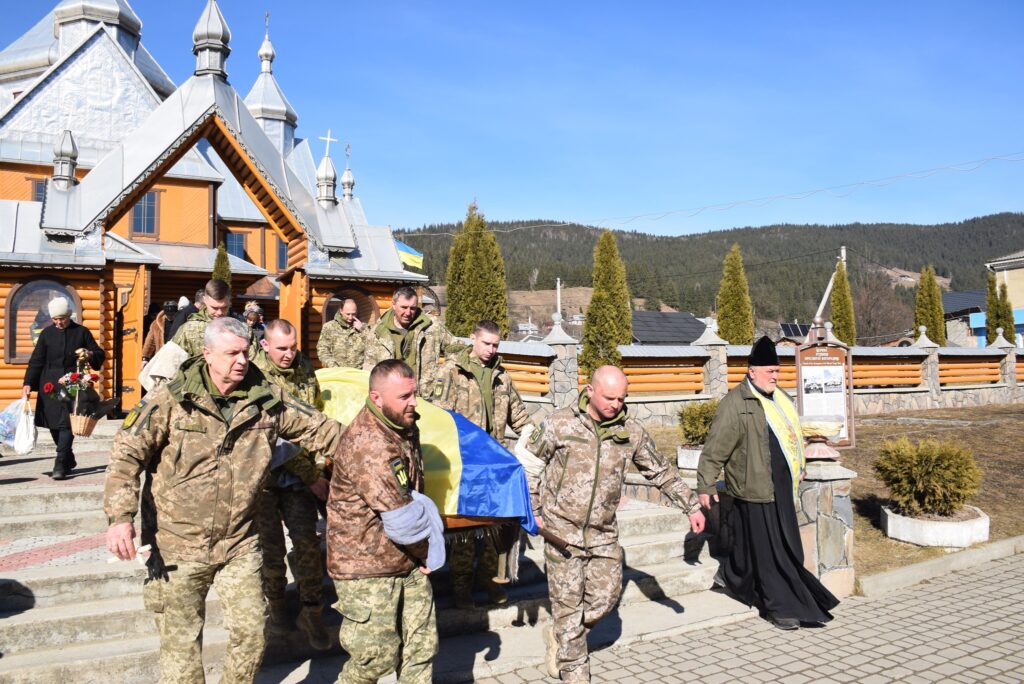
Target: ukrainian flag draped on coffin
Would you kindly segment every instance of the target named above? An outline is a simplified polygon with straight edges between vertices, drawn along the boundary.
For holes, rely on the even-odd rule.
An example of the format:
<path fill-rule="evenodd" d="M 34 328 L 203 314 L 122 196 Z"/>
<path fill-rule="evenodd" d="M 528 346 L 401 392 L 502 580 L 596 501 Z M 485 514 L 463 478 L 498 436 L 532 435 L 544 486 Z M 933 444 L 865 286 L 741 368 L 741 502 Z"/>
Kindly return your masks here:
<path fill-rule="evenodd" d="M 436 407 L 424 399 L 418 399 L 417 410 L 425 477 L 425 492 L 437 505 L 442 515 L 451 516 L 518 518 L 522 527 L 530 534 L 537 534 L 536 521 L 533 517 L 525 471 L 517 459 L 486 432 L 459 414 Z M 324 368 L 316 372 L 325 405 L 324 413 L 347 426 L 364 405 L 368 394 L 369 372 L 351 368 Z"/>

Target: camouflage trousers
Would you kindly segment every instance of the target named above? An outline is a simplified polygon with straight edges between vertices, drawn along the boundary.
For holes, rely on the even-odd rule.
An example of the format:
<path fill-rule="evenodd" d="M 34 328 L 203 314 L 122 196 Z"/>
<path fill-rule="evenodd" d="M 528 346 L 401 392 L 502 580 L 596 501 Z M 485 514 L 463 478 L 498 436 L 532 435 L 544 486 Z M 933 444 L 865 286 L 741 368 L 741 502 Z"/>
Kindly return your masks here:
<path fill-rule="evenodd" d="M 481 587 L 489 586 L 492 578 L 496 576 L 498 569 L 498 554 L 491 542 L 483 538 L 478 548 L 476 539 L 469 538 L 452 540 L 448 560 L 453 590 L 472 591 L 474 574 L 474 561 L 479 547 L 479 561 L 477 569 L 477 584 Z"/>
<path fill-rule="evenodd" d="M 597 622 L 615 609 L 622 594 L 623 552 L 617 542 L 587 549 L 568 546 L 570 557 L 564 557 L 549 544 L 545 544 L 545 559 L 555 639 L 557 643 L 557 659 L 563 682 L 590 682 L 590 672 L 586 635 Z"/>
<path fill-rule="evenodd" d="M 373 684 L 392 671 L 397 671 L 399 684 L 430 684 L 432 677 L 432 660 L 439 650 L 432 590 L 428 577 L 416 569 L 405 576 L 334 581 L 339 601 L 335 606 L 344 618 L 339 635 L 339 642 L 349 656 L 337 680 L 337 684 Z"/>
<path fill-rule="evenodd" d="M 147 581 L 143 588 L 144 606 L 156 614 L 156 622 L 160 635 L 160 684 L 202 684 L 205 680 L 202 659 L 202 634 L 206 613 L 206 599 L 211 586 L 215 588 L 223 606 L 225 624 L 229 636 L 221 682 L 225 684 L 252 683 L 264 655 L 267 609 L 261 573 L 261 555 L 255 548 L 220 565 L 164 559 L 169 579 L 165 581 L 159 579 Z"/>
<path fill-rule="evenodd" d="M 258 503 L 257 521 L 263 553 L 263 572 L 266 596 L 271 600 L 284 598 L 287 583 L 286 570 L 286 549 L 282 520 L 291 540 L 293 549 L 293 571 L 298 587 L 300 602 L 305 605 L 320 605 L 322 596 L 322 582 L 324 574 L 320 543 L 316 528 L 318 510 L 315 496 L 308 490 L 304 488 L 299 490 L 279 489 L 262 490 Z"/>

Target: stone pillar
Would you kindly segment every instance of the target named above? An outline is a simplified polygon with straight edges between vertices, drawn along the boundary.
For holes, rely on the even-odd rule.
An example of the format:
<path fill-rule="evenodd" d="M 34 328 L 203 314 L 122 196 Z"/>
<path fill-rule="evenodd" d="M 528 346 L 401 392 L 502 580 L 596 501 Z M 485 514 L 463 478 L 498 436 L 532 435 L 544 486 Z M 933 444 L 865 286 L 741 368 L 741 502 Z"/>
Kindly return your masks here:
<path fill-rule="evenodd" d="M 704 367 L 704 393 L 720 400 L 728 391 L 728 363 L 727 342 L 715 334 L 708 326 L 700 337 L 692 345 L 703 347 L 709 355 Z"/>
<path fill-rule="evenodd" d="M 941 397 L 941 386 L 939 374 L 939 345 L 928 338 L 926 334 L 927 326 L 919 326 L 920 336 L 913 346 L 920 348 L 929 353 L 922 364 L 922 387 L 928 389 L 931 397 L 937 402 Z"/>
<path fill-rule="evenodd" d="M 1016 374 L 1016 348 L 1014 344 L 1005 339 L 1003 332 L 1003 327 L 997 328 L 997 339 L 987 347 L 1004 351 L 1005 355 L 1000 365 L 1001 371 L 1001 380 L 1011 393 L 1015 390 L 1017 385 Z"/>
<path fill-rule="evenodd" d="M 578 380 L 577 346 L 578 342 L 564 331 L 561 326 L 561 315 L 557 312 L 552 316 L 553 326 L 548 336 L 542 341 L 553 349 L 556 355 L 549 367 L 549 383 L 552 403 L 555 409 L 573 405 L 577 402 L 579 397 Z"/>
<path fill-rule="evenodd" d="M 850 494 L 852 481 L 857 475 L 834 460 L 808 461 L 806 479 L 799 484 L 797 514 L 804 557 L 804 564 L 832 593 L 841 598 L 851 595 L 855 588 L 853 514 Z"/>

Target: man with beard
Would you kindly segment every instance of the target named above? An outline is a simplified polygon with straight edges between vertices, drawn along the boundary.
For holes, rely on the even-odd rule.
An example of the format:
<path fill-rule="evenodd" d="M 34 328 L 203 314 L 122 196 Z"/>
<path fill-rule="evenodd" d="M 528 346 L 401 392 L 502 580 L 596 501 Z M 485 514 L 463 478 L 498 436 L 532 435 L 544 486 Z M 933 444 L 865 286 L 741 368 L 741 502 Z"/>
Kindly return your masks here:
<path fill-rule="evenodd" d="M 796 407 L 783 390 L 777 388 L 780 366 L 774 343 L 765 335 L 753 345 L 748 361 L 747 377 L 727 394 L 720 403 L 697 467 L 698 492 L 704 508 L 718 498 L 716 483 L 723 467 L 727 492 L 735 499 L 730 518 L 734 545 L 716 580 L 737 598 L 760 609 L 763 616 L 781 630 L 794 630 L 805 624 L 822 624 L 832 619 L 829 612 L 839 601 L 805 567 L 795 507 L 795 493 L 805 473 L 804 440 Z"/>
<path fill-rule="evenodd" d="M 338 597 L 336 608 L 344 617 L 338 641 L 350 657 L 337 680 L 338 684 L 366 684 L 397 670 L 401 684 L 430 684 L 433 658 L 438 648 L 433 597 L 427 574 L 444 564 L 443 527 L 435 505 L 423 495 L 424 473 L 416 423 L 417 385 L 414 371 L 401 360 L 385 360 L 375 366 L 369 377 L 369 396 L 364 407 L 352 421 L 335 456 L 328 503 L 327 563 Z"/>

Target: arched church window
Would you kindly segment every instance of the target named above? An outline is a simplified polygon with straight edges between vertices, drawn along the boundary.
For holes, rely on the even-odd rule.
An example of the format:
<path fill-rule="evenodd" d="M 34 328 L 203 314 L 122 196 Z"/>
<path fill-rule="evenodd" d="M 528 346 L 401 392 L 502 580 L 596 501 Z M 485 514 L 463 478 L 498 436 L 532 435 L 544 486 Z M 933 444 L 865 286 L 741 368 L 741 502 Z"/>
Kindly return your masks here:
<path fill-rule="evenodd" d="M 82 323 L 83 314 L 81 301 L 73 287 L 65 283 L 50 279 L 33 279 L 18 284 L 11 288 L 5 307 L 4 344 L 4 359 L 6 363 L 27 363 L 42 330 L 53 324 L 48 311 L 48 302 L 59 297 L 65 297 L 71 305 L 71 319 L 77 323 Z"/>
<path fill-rule="evenodd" d="M 351 298 L 357 303 L 357 317 L 364 323 L 373 324 L 379 319 L 380 312 L 374 297 L 361 288 L 350 287 L 335 292 L 328 300 L 323 309 L 324 323 L 333 320 L 344 300 Z"/>

